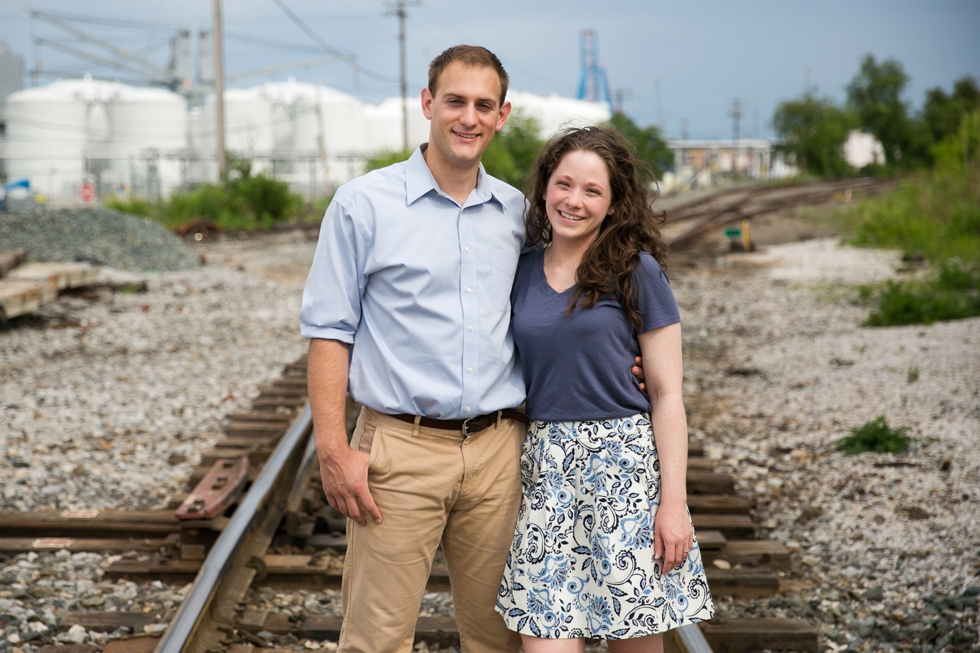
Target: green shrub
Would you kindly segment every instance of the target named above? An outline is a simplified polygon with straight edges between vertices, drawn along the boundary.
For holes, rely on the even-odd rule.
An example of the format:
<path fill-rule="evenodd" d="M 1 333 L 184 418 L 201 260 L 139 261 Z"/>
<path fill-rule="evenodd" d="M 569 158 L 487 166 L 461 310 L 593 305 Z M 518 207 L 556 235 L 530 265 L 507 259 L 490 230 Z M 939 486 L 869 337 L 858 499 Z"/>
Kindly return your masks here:
<path fill-rule="evenodd" d="M 961 319 L 980 315 L 980 269 L 970 269 L 951 262 L 940 266 L 938 273 L 928 280 L 899 282 L 890 280 L 879 286 L 863 286 L 858 290 L 861 301 L 876 307 L 865 322 L 866 326 L 888 326 L 918 324 L 930 324 L 937 321 Z"/>
<path fill-rule="evenodd" d="M 854 455 L 866 452 L 891 453 L 905 453 L 911 440 L 907 435 L 909 431 L 908 427 L 891 428 L 882 414 L 873 420 L 852 430 L 850 435 L 840 439 L 836 443 L 836 448 L 846 455 Z"/>
<path fill-rule="evenodd" d="M 116 195 L 110 195 L 103 200 L 104 207 L 121 212 L 146 217 L 154 217 L 157 211 L 157 207 L 147 199 L 136 196 L 124 197 Z"/>

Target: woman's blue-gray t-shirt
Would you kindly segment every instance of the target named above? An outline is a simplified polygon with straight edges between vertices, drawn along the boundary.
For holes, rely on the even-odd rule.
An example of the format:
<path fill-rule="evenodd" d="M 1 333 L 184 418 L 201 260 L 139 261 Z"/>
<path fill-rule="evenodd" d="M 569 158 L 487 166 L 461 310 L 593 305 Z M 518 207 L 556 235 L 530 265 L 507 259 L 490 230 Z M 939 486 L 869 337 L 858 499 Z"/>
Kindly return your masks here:
<path fill-rule="evenodd" d="M 565 315 L 574 288 L 559 293 L 548 285 L 543 268 L 544 250 L 534 249 L 522 255 L 512 291 L 513 335 L 523 372 L 527 393 L 526 411 L 531 419 L 546 421 L 574 421 L 624 417 L 650 410 L 649 400 L 630 371 L 634 357 L 640 355 L 637 334 L 680 322 L 679 312 L 666 275 L 652 255 L 642 253 L 639 265 L 634 273 L 634 282 L 638 289 L 637 308 L 643 317 L 643 329 L 638 331 L 629 323 L 619 302 L 614 298 L 602 297 L 592 309 L 576 308 L 569 317 Z"/>

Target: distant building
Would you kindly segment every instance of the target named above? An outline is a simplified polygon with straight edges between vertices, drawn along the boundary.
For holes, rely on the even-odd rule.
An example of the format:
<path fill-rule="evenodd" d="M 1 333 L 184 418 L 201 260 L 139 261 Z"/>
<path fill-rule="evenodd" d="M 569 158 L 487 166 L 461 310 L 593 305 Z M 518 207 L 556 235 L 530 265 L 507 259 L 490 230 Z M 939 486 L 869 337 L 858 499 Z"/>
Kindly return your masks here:
<path fill-rule="evenodd" d="M 882 144 L 872 135 L 858 130 L 851 130 L 843 147 L 844 157 L 848 164 L 859 170 L 872 163 L 883 165 L 886 161 Z"/>

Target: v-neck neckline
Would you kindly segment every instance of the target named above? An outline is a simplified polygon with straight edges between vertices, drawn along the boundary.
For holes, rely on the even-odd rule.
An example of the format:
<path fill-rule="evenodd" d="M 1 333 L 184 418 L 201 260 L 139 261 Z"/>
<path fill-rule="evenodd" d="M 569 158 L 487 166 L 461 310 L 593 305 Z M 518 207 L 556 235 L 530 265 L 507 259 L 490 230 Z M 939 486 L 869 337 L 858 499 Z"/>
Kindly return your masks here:
<path fill-rule="evenodd" d="M 561 296 L 565 295 L 576 287 L 577 283 L 561 291 L 554 288 L 549 282 L 544 269 L 545 250 L 541 250 L 540 259 L 539 263 L 537 267 L 540 279 L 544 286 L 549 291 L 556 296 Z"/>

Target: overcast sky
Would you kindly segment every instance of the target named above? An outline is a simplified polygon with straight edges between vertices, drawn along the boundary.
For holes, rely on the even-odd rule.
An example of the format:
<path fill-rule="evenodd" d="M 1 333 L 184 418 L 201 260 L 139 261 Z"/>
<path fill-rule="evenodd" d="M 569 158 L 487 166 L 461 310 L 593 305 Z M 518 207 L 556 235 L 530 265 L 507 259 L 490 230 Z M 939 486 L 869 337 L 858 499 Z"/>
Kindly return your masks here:
<path fill-rule="evenodd" d="M 728 114 L 733 98 L 742 99 L 742 137 L 771 135 L 770 119 L 778 102 L 801 95 L 808 83 L 820 93 L 843 101 L 845 85 L 854 75 L 864 54 L 899 60 L 911 79 L 905 98 L 915 107 L 921 106 L 925 90 L 939 85 L 948 91 L 956 79 L 968 74 L 980 80 L 980 2 L 969 0 L 824 0 L 820 2 L 746 0 L 742 2 L 623 0 L 494 0 L 490 2 L 426 0 L 407 10 L 407 59 L 410 96 L 416 96 L 425 82 L 428 61 L 446 47 L 460 42 L 483 45 L 496 52 L 509 72 L 513 89 L 575 97 L 581 74 L 579 43 L 581 30 L 591 28 L 597 32 L 599 61 L 606 71 L 611 88 L 624 90 L 626 113 L 642 125 L 663 123 L 669 135 L 679 135 L 684 120 L 691 138 L 731 138 L 732 121 Z M 49 46 L 33 46 L 35 36 L 81 47 L 76 40 L 52 26 L 29 17 L 25 7 L 70 16 L 74 26 L 164 65 L 169 59 L 169 37 L 177 28 L 209 29 L 212 3 L 208 0 L 101 0 L 97 2 L 0 0 L 0 39 L 31 68 L 37 54 L 45 70 L 126 79 L 126 74 L 82 62 Z M 349 65 L 338 62 L 240 79 L 229 85 L 246 86 L 293 76 L 302 81 L 318 81 L 369 102 L 398 94 L 398 23 L 381 0 L 281 0 L 326 43 L 355 57 L 363 72 L 355 77 Z M 274 0 L 225 0 L 223 6 L 226 34 L 225 61 L 227 75 L 323 58 L 327 54 L 287 16 Z M 117 20 L 115 27 L 75 19 L 90 17 Z"/>

